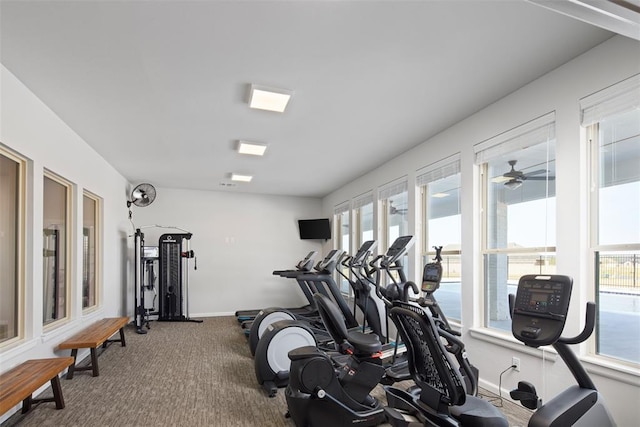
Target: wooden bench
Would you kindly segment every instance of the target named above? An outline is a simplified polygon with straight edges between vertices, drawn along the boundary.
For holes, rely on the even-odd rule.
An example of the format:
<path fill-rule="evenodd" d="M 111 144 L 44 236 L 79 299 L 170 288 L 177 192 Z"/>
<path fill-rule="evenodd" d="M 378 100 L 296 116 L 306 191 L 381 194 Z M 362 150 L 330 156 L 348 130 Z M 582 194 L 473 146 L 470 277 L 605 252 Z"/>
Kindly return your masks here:
<path fill-rule="evenodd" d="M 71 356 L 74 360 L 73 364 L 69 369 L 67 373 L 66 379 L 72 379 L 75 371 L 80 371 L 91 370 L 94 377 L 99 376 L 99 372 L 97 356 L 97 349 L 100 345 L 105 349 L 109 343 L 116 342 L 120 342 L 122 347 L 126 346 L 124 332 L 124 328 L 130 320 L 126 317 L 118 317 L 116 318 L 105 318 L 96 322 L 59 344 L 57 349 L 71 349 Z M 88 366 L 78 367 L 76 365 L 77 351 L 82 348 L 89 348 L 91 353 L 91 362 Z M 108 339 L 119 331 L 120 335 L 120 339 Z"/>
<path fill-rule="evenodd" d="M 32 408 L 32 403 L 47 402 L 55 402 L 57 409 L 63 409 L 65 405 L 58 375 L 66 368 L 74 364 L 74 359 L 71 357 L 59 357 L 61 358 L 37 359 L 26 361 L 4 373 L 0 374 L 0 415 L 6 412 L 22 401 L 22 413 L 25 414 Z M 48 382 L 50 381 L 54 397 L 33 399 L 32 394 L 39 388 Z"/>

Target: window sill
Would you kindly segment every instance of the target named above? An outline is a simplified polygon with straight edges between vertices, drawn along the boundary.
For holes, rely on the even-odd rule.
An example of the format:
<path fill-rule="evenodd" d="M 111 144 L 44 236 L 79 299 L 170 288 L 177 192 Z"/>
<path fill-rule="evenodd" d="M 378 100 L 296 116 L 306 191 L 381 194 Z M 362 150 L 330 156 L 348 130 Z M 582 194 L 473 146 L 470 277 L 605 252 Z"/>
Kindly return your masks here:
<path fill-rule="evenodd" d="M 83 320 L 88 319 L 92 317 L 94 317 L 98 314 L 102 313 L 102 307 L 101 307 L 97 305 L 92 306 L 94 307 L 90 307 L 84 308 L 82 310 L 82 318 Z"/>
<path fill-rule="evenodd" d="M 68 332 L 76 326 L 80 322 L 79 320 L 73 321 L 69 321 L 68 318 L 66 322 L 57 322 L 53 324 L 45 326 L 45 329 L 41 335 L 41 339 L 42 343 L 48 342 Z"/>
<path fill-rule="evenodd" d="M 83 323 L 87 321 L 89 321 L 95 318 L 100 318 L 104 317 L 103 311 L 102 307 L 90 307 L 92 308 L 85 309 L 82 313 L 82 321 Z"/>
<path fill-rule="evenodd" d="M 586 355 L 578 357 L 588 373 L 604 377 L 610 379 L 628 384 L 633 386 L 640 387 L 640 370 L 637 365 L 635 366 L 618 361 L 598 356 L 590 355 Z"/>

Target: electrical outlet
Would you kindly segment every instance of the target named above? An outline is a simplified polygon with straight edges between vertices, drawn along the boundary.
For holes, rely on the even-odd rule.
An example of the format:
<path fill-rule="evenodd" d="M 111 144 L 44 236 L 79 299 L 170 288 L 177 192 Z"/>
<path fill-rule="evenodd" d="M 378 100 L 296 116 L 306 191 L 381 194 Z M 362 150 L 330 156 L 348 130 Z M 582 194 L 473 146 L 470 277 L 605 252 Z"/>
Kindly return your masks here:
<path fill-rule="evenodd" d="M 514 367 L 514 370 L 518 372 L 520 371 L 520 359 L 516 357 L 512 357 L 512 367 Z"/>

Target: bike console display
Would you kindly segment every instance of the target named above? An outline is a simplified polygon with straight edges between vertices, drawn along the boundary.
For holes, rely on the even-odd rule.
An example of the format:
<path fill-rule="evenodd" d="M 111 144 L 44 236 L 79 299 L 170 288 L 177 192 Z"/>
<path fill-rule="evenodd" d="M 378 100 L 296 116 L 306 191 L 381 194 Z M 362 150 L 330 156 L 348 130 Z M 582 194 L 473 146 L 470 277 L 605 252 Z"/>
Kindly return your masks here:
<path fill-rule="evenodd" d="M 572 280 L 569 276 L 555 275 L 526 275 L 520 278 L 513 309 L 512 330 L 514 337 L 531 347 L 537 347 L 552 344 L 561 336 L 566 320 L 572 288 Z"/>

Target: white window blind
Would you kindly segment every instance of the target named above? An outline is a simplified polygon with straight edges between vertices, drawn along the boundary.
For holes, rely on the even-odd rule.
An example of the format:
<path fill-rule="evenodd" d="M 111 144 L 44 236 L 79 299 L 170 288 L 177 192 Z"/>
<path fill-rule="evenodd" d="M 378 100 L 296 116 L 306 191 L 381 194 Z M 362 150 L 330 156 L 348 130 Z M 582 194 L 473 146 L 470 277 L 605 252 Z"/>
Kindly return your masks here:
<path fill-rule="evenodd" d="M 350 204 L 349 201 L 346 201 L 334 207 L 334 215 L 340 215 L 343 213 L 348 212 L 350 208 Z"/>
<path fill-rule="evenodd" d="M 369 192 L 357 197 L 353 200 L 353 210 L 358 209 L 369 204 L 373 202 L 373 197 L 371 192 Z"/>
<path fill-rule="evenodd" d="M 555 111 L 545 115 L 496 136 L 475 145 L 474 147 L 476 164 L 483 164 L 493 159 L 514 151 L 520 150 L 547 141 L 555 139 Z"/>
<path fill-rule="evenodd" d="M 625 80 L 583 98 L 579 100 L 581 115 L 581 125 L 585 127 L 589 126 L 600 121 L 605 117 L 630 111 L 636 109 L 640 109 L 640 73 Z"/>
<path fill-rule="evenodd" d="M 405 177 L 389 183 L 379 188 L 378 193 L 378 200 L 384 200 L 389 198 L 392 196 L 408 191 L 408 185 L 407 178 Z"/>
<path fill-rule="evenodd" d="M 460 163 L 459 154 L 449 157 L 418 170 L 418 174 L 416 180 L 416 186 L 424 186 L 432 182 L 440 180 L 456 174 L 460 173 Z"/>

